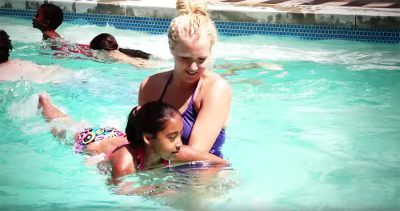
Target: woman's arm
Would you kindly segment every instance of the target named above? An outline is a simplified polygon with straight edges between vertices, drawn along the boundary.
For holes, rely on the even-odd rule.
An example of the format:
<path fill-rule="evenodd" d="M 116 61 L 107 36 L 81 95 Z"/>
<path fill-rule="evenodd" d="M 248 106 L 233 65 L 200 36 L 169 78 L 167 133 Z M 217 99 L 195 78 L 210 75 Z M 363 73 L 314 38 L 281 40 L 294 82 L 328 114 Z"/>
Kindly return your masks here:
<path fill-rule="evenodd" d="M 212 163 L 215 164 L 227 165 L 228 163 L 229 162 L 219 157 L 207 152 L 200 152 L 191 147 L 187 145 L 182 145 L 180 151 L 176 154 L 177 156 L 176 160 L 173 160 L 179 162 L 198 161 L 207 161 Z"/>
<path fill-rule="evenodd" d="M 215 142 L 222 128 L 224 128 L 229 116 L 230 109 L 231 103 L 231 89 L 229 83 L 218 75 L 215 75 L 216 79 L 208 84 L 204 84 L 204 92 L 202 96 L 200 107 L 198 111 L 198 115 L 191 133 L 189 143 L 195 150 L 202 152 L 209 152 L 209 151 Z"/>

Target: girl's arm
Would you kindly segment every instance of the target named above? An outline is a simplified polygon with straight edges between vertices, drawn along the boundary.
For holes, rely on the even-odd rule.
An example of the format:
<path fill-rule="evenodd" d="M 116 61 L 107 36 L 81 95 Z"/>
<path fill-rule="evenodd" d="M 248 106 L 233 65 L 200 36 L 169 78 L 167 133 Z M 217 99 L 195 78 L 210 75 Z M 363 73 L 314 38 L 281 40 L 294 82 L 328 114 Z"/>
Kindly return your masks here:
<path fill-rule="evenodd" d="M 117 150 L 110 155 L 109 156 L 109 160 L 111 164 L 112 168 L 111 174 L 113 179 L 118 179 L 116 178 L 122 177 L 126 175 L 136 173 L 135 160 L 136 160 L 132 155 L 127 147 L 126 146 Z"/>

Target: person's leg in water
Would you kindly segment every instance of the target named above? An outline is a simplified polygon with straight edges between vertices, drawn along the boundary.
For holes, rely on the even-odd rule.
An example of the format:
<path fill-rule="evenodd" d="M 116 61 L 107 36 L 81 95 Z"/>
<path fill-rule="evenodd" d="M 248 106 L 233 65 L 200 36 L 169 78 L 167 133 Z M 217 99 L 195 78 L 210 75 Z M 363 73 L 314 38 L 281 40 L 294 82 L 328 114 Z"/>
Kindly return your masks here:
<path fill-rule="evenodd" d="M 92 154 L 108 153 L 112 152 L 115 148 L 128 143 L 126 136 L 124 133 L 114 128 L 100 128 L 94 127 L 101 130 L 105 129 L 103 132 L 95 131 L 90 132 L 92 139 L 86 143 L 80 143 L 82 142 L 81 138 L 85 138 L 89 137 L 87 130 L 94 129 L 90 127 L 84 127 L 71 119 L 68 115 L 63 112 L 53 104 L 47 94 L 39 94 L 39 105 L 38 107 L 42 109 L 42 114 L 46 120 L 51 124 L 51 133 L 56 137 L 61 139 L 65 139 L 67 132 L 66 128 L 75 128 L 71 130 L 69 129 L 67 130 L 73 133 L 73 138 L 75 145 L 75 151 L 80 153 L 85 152 Z M 103 136 L 104 138 L 96 141 L 96 136 Z"/>
<path fill-rule="evenodd" d="M 51 132 L 54 136 L 63 139 L 67 138 L 66 137 L 66 132 L 65 127 L 69 125 L 72 126 L 73 122 L 68 115 L 63 112 L 54 105 L 53 104 L 50 100 L 48 95 L 46 94 L 40 94 L 39 97 L 38 108 L 42 110 L 42 114 L 46 121 L 50 123 L 55 120 L 56 121 L 61 121 L 59 122 L 65 126 L 63 127 L 57 128 L 56 125 L 52 125 Z M 94 165 L 104 160 L 104 156 L 103 153 L 100 157 L 96 156 L 91 156 L 87 157 L 86 162 L 89 165 Z M 74 140 L 77 138 L 78 134 L 78 132 L 74 134 Z"/>
<path fill-rule="evenodd" d="M 54 106 L 50 100 L 48 95 L 46 94 L 40 94 L 39 97 L 38 107 L 42 109 L 42 115 L 45 117 L 46 121 L 50 123 L 55 120 L 59 121 L 65 126 L 72 125 L 72 121 L 67 114 L 63 113 L 61 110 Z M 64 126 L 64 128 L 58 128 L 54 126 L 52 126 L 51 131 L 52 134 L 57 137 L 64 139 L 66 135 L 66 131 Z"/>

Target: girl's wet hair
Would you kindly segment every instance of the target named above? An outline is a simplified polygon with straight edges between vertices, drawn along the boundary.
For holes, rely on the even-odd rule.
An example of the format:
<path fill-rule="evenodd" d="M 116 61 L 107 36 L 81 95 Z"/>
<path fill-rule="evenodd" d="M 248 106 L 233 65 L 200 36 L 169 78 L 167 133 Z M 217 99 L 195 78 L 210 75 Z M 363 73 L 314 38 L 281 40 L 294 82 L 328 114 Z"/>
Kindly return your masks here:
<path fill-rule="evenodd" d="M 140 50 L 133 49 L 119 48 L 118 50 L 123 53 L 131 57 L 133 57 L 140 58 L 148 60 L 150 58 L 151 54 L 145 52 Z"/>
<path fill-rule="evenodd" d="M 116 40 L 115 37 L 110 34 L 106 33 L 98 34 L 95 38 L 94 37 L 90 43 L 90 48 L 94 50 L 105 50 L 107 51 L 118 50 L 123 53 L 131 57 L 137 58 L 148 59 L 150 58 L 151 54 L 138 50 L 131 49 L 119 48 Z"/>
<path fill-rule="evenodd" d="M 117 50 L 118 48 L 118 44 L 115 38 L 115 37 L 110 34 L 106 33 L 102 33 L 93 38 L 91 42 L 90 43 L 90 48 L 96 50 L 108 50 L 106 51 Z"/>
<path fill-rule="evenodd" d="M 7 62 L 10 55 L 10 53 L 12 50 L 12 44 L 10 38 L 9 40 L 9 35 L 3 30 L 0 29 L 0 63 L 2 63 Z"/>
<path fill-rule="evenodd" d="M 53 30 L 57 29 L 62 23 L 63 21 L 63 12 L 60 7 L 57 6 L 53 4 L 45 3 L 40 6 L 39 9 L 42 10 L 42 13 L 44 17 L 44 19 L 49 21 L 49 28 Z"/>
<path fill-rule="evenodd" d="M 139 110 L 136 106 L 129 114 L 127 125 L 125 131 L 128 141 L 136 148 L 144 143 L 143 137 L 145 134 L 149 134 L 155 138 L 159 132 L 165 129 L 166 125 L 165 124 L 169 119 L 175 117 L 176 115 L 181 116 L 178 110 L 167 104 L 160 101 L 155 101 L 144 104 Z"/>

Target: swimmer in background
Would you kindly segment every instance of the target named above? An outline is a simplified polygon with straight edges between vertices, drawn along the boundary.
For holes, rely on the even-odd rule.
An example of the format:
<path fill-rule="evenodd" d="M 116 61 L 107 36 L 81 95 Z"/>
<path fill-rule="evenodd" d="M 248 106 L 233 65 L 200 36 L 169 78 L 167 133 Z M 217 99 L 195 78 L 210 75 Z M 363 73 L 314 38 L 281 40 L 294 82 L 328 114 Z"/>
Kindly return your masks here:
<path fill-rule="evenodd" d="M 217 65 L 214 65 L 213 69 L 226 69 L 225 72 L 222 73 L 222 76 L 231 76 L 236 74 L 236 72 L 245 70 L 254 69 L 260 69 L 274 71 L 279 71 L 283 70 L 282 66 L 277 64 L 270 63 L 264 62 L 252 62 L 254 63 L 235 64 L 229 63 L 225 63 Z"/>
<path fill-rule="evenodd" d="M 32 18 L 32 22 L 33 28 L 39 29 L 42 33 L 44 41 L 47 41 L 48 46 L 51 50 L 55 50 L 54 56 L 59 57 L 65 57 L 69 55 L 67 54 L 74 53 L 81 54 L 87 56 L 87 57 L 92 56 L 89 46 L 84 44 L 73 44 L 69 43 L 62 39 L 60 34 L 56 32 L 56 29 L 62 24 L 64 15 L 60 7 L 53 4 L 45 3 L 40 6 L 37 10 L 36 15 Z"/>
<path fill-rule="evenodd" d="M 80 129 L 76 125 L 67 115 L 52 104 L 47 94 L 41 94 L 39 97 L 39 106 L 42 110 L 42 114 L 45 118 L 52 126 L 51 132 L 55 136 L 61 138 L 66 138 L 66 128 L 72 128 L 73 132 L 75 151 L 79 153 L 87 153 L 93 155 L 101 155 L 102 159 L 99 161 L 108 161 L 111 165 L 111 175 L 115 182 L 117 178 L 140 171 L 161 167 L 165 166 L 167 161 L 173 161 L 180 150 L 190 151 L 190 148 L 182 146 L 180 135 L 183 129 L 182 117 L 178 111 L 167 104 L 160 102 L 150 102 L 144 105 L 140 108 L 136 107 L 129 113 L 125 133 L 111 127 L 99 128 L 100 127 Z M 197 157 L 188 157 L 186 161 L 205 160 L 219 164 L 226 164 L 226 161 L 209 153 L 204 153 L 200 155 L 196 154 Z"/>
<path fill-rule="evenodd" d="M 103 50 L 107 51 L 109 57 L 115 60 L 133 65 L 138 68 L 148 67 L 151 54 L 138 50 L 119 48 L 116 40 L 111 34 L 101 34 L 95 37 L 91 42 L 90 46 L 86 44 L 72 44 L 62 40 L 60 34 L 55 31 L 62 24 L 64 15 L 60 7 L 53 4 L 45 3 L 38 8 L 36 14 L 32 19 L 33 28 L 39 29 L 43 35 L 43 40 L 50 40 L 49 46 L 51 50 L 55 50 L 54 56 L 63 58 L 68 56 L 72 53 L 81 54 L 87 57 L 97 57 L 89 49 L 98 50 Z"/>
<path fill-rule="evenodd" d="M 55 65 L 45 66 L 39 65 L 30 61 L 23 60 L 17 59 L 10 60 L 9 58 L 13 48 L 11 40 L 9 39 L 9 35 L 5 31 L 0 29 L 0 81 L 13 81 L 26 80 L 31 81 L 37 83 L 58 83 L 66 81 L 74 77 L 74 73 Z"/>
<path fill-rule="evenodd" d="M 105 56 L 112 58 L 112 59 L 120 62 L 127 63 L 133 65 L 138 68 L 144 68 L 149 66 L 150 62 L 151 54 L 138 50 L 122 48 L 119 48 L 118 44 L 114 36 L 110 34 L 106 33 L 102 33 L 93 38 L 89 45 L 92 50 L 104 50 L 107 55 Z"/>
<path fill-rule="evenodd" d="M 45 3 L 40 6 L 37 10 L 36 15 L 32 18 L 32 22 L 33 28 L 37 28 L 38 29 L 42 32 L 43 36 L 43 40 L 46 40 L 50 38 L 52 39 L 61 37 L 59 33 L 56 32 L 56 29 L 62 24 L 64 15 L 60 7 L 56 6 L 57 5 Z"/>
<path fill-rule="evenodd" d="M 259 69 L 257 70 L 262 70 L 258 73 L 261 74 L 267 73 L 271 71 L 282 71 L 283 69 L 281 65 L 265 62 L 253 62 L 251 63 L 236 64 L 234 63 L 226 63 L 214 65 L 213 69 L 224 69 L 225 71 L 221 73 L 222 78 L 223 77 L 227 77 L 231 76 L 236 75 L 241 71 Z M 235 81 L 230 81 L 233 83 L 247 83 L 253 85 L 260 85 L 264 83 L 263 80 L 257 79 L 242 79 Z"/>

